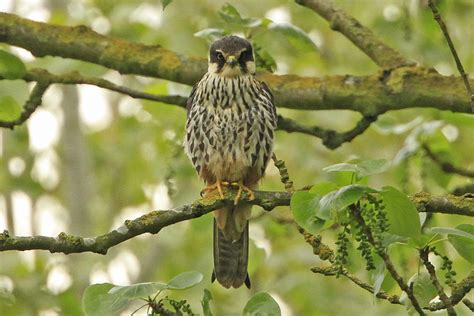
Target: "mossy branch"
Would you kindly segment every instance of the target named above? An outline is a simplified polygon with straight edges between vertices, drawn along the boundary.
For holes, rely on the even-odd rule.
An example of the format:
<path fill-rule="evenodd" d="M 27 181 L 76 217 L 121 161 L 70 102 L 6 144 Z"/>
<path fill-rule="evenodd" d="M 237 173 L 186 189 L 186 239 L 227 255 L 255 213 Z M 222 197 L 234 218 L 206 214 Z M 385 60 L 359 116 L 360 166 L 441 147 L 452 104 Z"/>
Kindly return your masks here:
<path fill-rule="evenodd" d="M 307 77 L 292 75 L 276 75 L 268 73 L 258 74 L 259 78 L 267 83 L 275 96 L 276 106 L 306 110 L 353 110 L 370 117 L 391 110 L 419 107 L 432 107 L 442 110 L 449 110 L 455 112 L 470 113 L 470 102 L 465 97 L 464 87 L 461 80 L 453 80 L 454 77 L 442 76 L 435 71 L 418 67 L 400 67 L 391 71 L 386 71 L 369 76 L 332 76 L 323 78 Z M 84 26 L 68 27 L 32 21 L 12 14 L 0 13 L 0 42 L 24 48 L 37 57 L 52 56 L 75 59 L 92 63 L 116 70 L 123 74 L 133 74 L 160 78 L 190 85 L 195 83 L 206 72 L 207 64 L 206 59 L 182 56 L 158 45 L 146 45 L 113 38 L 99 34 Z"/>
<path fill-rule="evenodd" d="M 211 195 L 196 201 L 192 204 L 186 205 L 170 210 L 153 211 L 136 219 L 125 221 L 122 226 L 110 232 L 100 236 L 88 238 L 61 233 L 56 237 L 38 236 L 26 237 L 12 236 L 6 231 L 0 235 L 0 251 L 15 250 L 47 250 L 53 253 L 59 252 L 67 254 L 74 253 L 91 252 L 101 254 L 106 254 L 108 249 L 136 236 L 147 233 L 156 234 L 163 228 L 179 222 L 199 217 L 225 205 L 234 203 L 235 192 L 226 192 L 226 199 L 222 200 L 216 195 Z M 255 193 L 255 199 L 247 202 L 260 206 L 266 210 L 269 211 L 278 206 L 288 205 L 291 195 L 286 192 L 269 192 L 259 191 Z"/>
<path fill-rule="evenodd" d="M 441 213 L 455 215 L 462 215 L 467 216 L 474 217 L 474 195 L 470 193 L 465 194 L 462 196 L 455 196 L 450 194 L 445 196 L 433 196 L 428 193 L 422 192 L 414 194 L 410 198 L 415 205 L 419 212 L 436 213 Z"/>
<path fill-rule="evenodd" d="M 62 233 L 57 237 L 36 236 L 26 237 L 9 236 L 8 232 L 0 235 L 0 251 L 13 250 L 47 250 L 51 252 L 61 252 L 67 254 L 71 253 L 90 252 L 106 254 L 108 249 L 136 236 L 147 233 L 157 234 L 162 228 L 179 222 L 199 217 L 221 207 L 227 203 L 233 203 L 235 196 L 235 191 L 228 191 L 225 195 L 225 199 L 221 200 L 217 195 L 212 195 L 196 201 L 194 203 L 170 210 L 153 211 L 136 219 L 126 221 L 121 227 L 103 235 L 89 238 L 70 235 Z M 474 216 L 474 199 L 470 197 L 456 197 L 452 196 L 442 197 L 433 197 L 425 193 L 414 196 L 419 212 L 449 213 L 456 214 Z M 255 200 L 245 202 L 262 207 L 265 211 L 270 211 L 279 206 L 289 206 L 292 193 L 286 192 L 255 191 Z M 443 200 L 443 204 L 438 205 L 447 209 L 429 207 L 432 200 L 435 205 L 437 200 Z"/>
<path fill-rule="evenodd" d="M 394 69 L 403 66 L 415 65 L 403 57 L 399 52 L 388 46 L 381 40 L 375 36 L 373 32 L 340 8 L 336 7 L 330 0 L 296 0 L 297 3 L 313 10 L 329 22 L 331 29 L 340 32 L 345 36 L 361 50 L 367 55 L 379 66 L 386 69 Z"/>

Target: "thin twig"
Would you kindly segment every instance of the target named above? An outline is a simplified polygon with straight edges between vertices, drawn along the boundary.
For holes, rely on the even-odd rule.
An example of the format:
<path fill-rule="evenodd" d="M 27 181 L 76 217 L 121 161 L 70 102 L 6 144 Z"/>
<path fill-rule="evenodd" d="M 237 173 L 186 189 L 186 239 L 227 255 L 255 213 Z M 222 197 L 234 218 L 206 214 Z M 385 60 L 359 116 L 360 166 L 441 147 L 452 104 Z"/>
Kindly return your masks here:
<path fill-rule="evenodd" d="M 284 161 L 277 158 L 275 153 L 273 153 L 271 157 L 273 161 L 275 166 L 278 170 L 280 175 L 281 181 L 284 185 L 287 192 L 292 192 L 294 191 L 294 187 L 293 182 L 290 178 L 286 165 Z"/>
<path fill-rule="evenodd" d="M 345 268 L 341 273 L 355 284 L 361 288 L 373 294 L 374 294 L 374 288 L 370 285 L 361 280 L 353 275 L 349 274 Z M 380 289 L 375 295 L 377 298 L 384 299 L 388 301 L 393 304 L 402 305 L 404 304 L 400 300 L 399 296 L 395 295 L 390 295 Z M 333 266 L 327 267 L 314 267 L 310 270 L 315 273 L 322 274 L 326 276 L 337 276 L 337 267 Z"/>
<path fill-rule="evenodd" d="M 445 292 L 436 275 L 435 267 L 431 263 L 429 260 L 430 249 L 428 247 L 426 248 L 420 249 L 419 254 L 420 252 L 420 257 L 422 261 L 430 276 L 432 283 L 436 289 L 438 293 L 440 300 L 445 304 L 448 315 L 453 316 L 457 315 L 454 309 L 451 301 Z"/>
<path fill-rule="evenodd" d="M 449 34 L 447 27 L 442 18 L 433 0 L 428 0 L 429 7 L 430 7 L 434 17 L 441 29 L 450 49 L 452 55 L 455 61 L 458 70 L 464 82 L 465 87 L 468 94 L 470 98 L 472 111 L 474 114 L 474 95 L 472 91 L 468 77 L 464 70 L 463 66 L 460 60 L 456 50 Z"/>
<path fill-rule="evenodd" d="M 353 129 L 342 133 L 329 129 L 324 129 L 316 126 L 312 127 L 308 127 L 300 124 L 292 119 L 286 118 L 279 115 L 278 118 L 278 129 L 287 131 L 288 132 L 297 132 L 318 137 L 320 138 L 325 146 L 330 149 L 336 149 L 344 143 L 349 142 L 369 128 L 372 123 L 376 121 L 377 117 L 376 115 L 372 116 L 363 116 Z"/>
<path fill-rule="evenodd" d="M 28 82 L 38 82 L 52 84 L 82 84 L 93 85 L 105 89 L 127 95 L 133 98 L 148 100 L 172 105 L 176 105 L 182 108 L 186 107 L 187 97 L 176 95 L 159 95 L 142 92 L 123 86 L 118 85 L 105 79 L 93 77 L 85 76 L 76 71 L 58 75 L 51 73 L 44 69 L 35 68 L 28 71 L 22 79 Z M 339 133 L 335 131 L 322 129 L 317 127 L 309 128 L 301 125 L 295 121 L 279 116 L 278 127 L 280 130 L 284 130 L 288 132 L 299 132 L 322 138 L 324 145 L 331 149 L 335 149 L 343 143 L 348 142 L 367 129 L 375 119 L 375 117 L 364 116 L 359 122 L 354 129 L 344 133 Z M 15 126 L 23 123 L 29 116 L 15 123 Z M 0 121 L 0 127 L 7 127 L 2 125 Z"/>
<path fill-rule="evenodd" d="M 441 167 L 442 170 L 447 173 L 452 173 L 467 177 L 474 178 L 474 171 L 471 171 L 457 167 L 452 164 L 448 162 L 443 161 L 437 156 L 432 152 L 428 145 L 424 144 L 423 144 L 422 148 L 426 153 L 428 157 Z"/>
<path fill-rule="evenodd" d="M 456 305 L 463 300 L 463 299 L 470 291 L 470 290 L 474 288 L 474 271 L 471 271 L 469 275 L 465 278 L 451 287 L 451 295 L 449 298 L 452 304 L 452 305 Z M 441 301 L 437 301 L 439 302 L 430 303 L 428 307 L 424 308 L 430 311 L 435 311 L 445 309 L 446 305 Z"/>
<path fill-rule="evenodd" d="M 322 261 L 326 261 L 327 259 L 330 263 L 334 263 L 335 258 L 334 255 L 334 251 L 328 246 L 322 242 L 322 237 L 319 235 L 314 236 L 301 227 L 298 227 L 298 229 L 299 233 L 303 236 L 306 242 L 307 243 L 312 246 L 313 250 L 313 253 L 319 257 Z"/>
<path fill-rule="evenodd" d="M 330 247 L 323 243 L 320 235 L 315 236 L 309 233 L 300 227 L 299 230 L 300 234 L 302 234 L 306 242 L 313 247 L 313 253 L 319 257 L 323 261 L 328 261 L 332 264 L 328 267 L 313 267 L 311 270 L 312 272 L 322 274 L 328 276 L 336 276 L 337 267 L 333 265 L 335 257 L 334 256 L 334 251 Z M 345 268 L 342 272 L 342 274 L 354 283 L 360 287 L 370 292 L 370 293 L 374 293 L 373 287 L 354 276 L 349 273 Z M 400 301 L 398 296 L 394 295 L 391 296 L 383 291 L 379 291 L 376 295 L 377 298 L 385 299 L 394 304 L 402 304 Z"/>
<path fill-rule="evenodd" d="M 42 103 L 42 98 L 45 93 L 49 87 L 50 83 L 46 81 L 39 81 L 35 86 L 30 94 L 29 98 L 23 107 L 23 111 L 21 112 L 20 117 L 15 120 L 11 121 L 0 121 L 0 127 L 8 128 L 12 129 L 16 126 L 20 125 L 30 118 L 30 117 Z"/>
<path fill-rule="evenodd" d="M 187 97 L 176 95 L 159 95 L 142 92 L 123 86 L 118 85 L 105 79 L 85 76 L 76 71 L 71 72 L 59 75 L 53 74 L 43 69 L 35 68 L 30 70 L 29 70 L 23 79 L 26 81 L 47 81 L 51 83 L 62 84 L 83 84 L 92 85 L 109 90 L 124 94 L 134 98 L 142 99 L 175 105 L 185 108 L 187 99 Z"/>

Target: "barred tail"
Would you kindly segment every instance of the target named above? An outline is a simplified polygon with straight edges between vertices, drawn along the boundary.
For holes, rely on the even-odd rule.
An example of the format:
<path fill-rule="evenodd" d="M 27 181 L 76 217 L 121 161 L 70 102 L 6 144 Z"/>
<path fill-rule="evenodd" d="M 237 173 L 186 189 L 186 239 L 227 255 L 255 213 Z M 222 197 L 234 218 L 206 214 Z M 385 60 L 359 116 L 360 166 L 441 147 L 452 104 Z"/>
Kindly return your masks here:
<path fill-rule="evenodd" d="M 231 238 L 224 233 L 224 230 L 218 227 L 216 220 L 214 220 L 214 236 L 213 240 L 214 252 L 214 269 L 212 277 L 212 282 L 216 279 L 220 284 L 226 288 L 232 287 L 237 288 L 244 284 L 244 282 L 248 289 L 251 285 L 247 271 L 248 259 L 248 231 L 249 227 L 246 219 L 243 229 L 236 238 Z M 229 215 L 227 219 L 227 225 L 230 221 L 234 222 L 233 211 L 235 210 L 230 210 Z"/>

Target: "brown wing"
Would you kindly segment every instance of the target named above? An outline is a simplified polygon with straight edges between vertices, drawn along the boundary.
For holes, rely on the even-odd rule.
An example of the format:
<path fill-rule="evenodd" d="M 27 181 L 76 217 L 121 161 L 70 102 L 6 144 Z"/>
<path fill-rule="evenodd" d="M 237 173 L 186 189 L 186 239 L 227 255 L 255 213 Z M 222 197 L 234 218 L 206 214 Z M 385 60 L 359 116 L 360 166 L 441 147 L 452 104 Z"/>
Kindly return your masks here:
<path fill-rule="evenodd" d="M 190 112 L 192 105 L 194 101 L 194 97 L 196 93 L 197 87 L 199 83 L 198 81 L 193 87 L 189 96 L 187 100 L 186 107 L 187 112 L 187 116 L 189 116 L 189 112 Z"/>
<path fill-rule="evenodd" d="M 277 121 L 277 116 L 275 103 L 273 94 L 265 82 L 261 81 L 259 81 L 264 92 L 264 93 L 268 94 L 271 104 L 272 111 L 274 116 L 274 121 L 276 127 Z"/>

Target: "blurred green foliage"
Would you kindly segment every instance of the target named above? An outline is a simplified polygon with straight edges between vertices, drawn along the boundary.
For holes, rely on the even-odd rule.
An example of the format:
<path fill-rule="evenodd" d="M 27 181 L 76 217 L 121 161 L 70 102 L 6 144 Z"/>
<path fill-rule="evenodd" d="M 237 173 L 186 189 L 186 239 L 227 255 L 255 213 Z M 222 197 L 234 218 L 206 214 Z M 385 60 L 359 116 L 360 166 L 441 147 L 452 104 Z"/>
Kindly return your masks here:
<path fill-rule="evenodd" d="M 103 127 L 96 128 L 83 122 L 76 127 L 64 125 L 65 109 L 79 106 L 59 87 L 46 95 L 42 109 L 53 114 L 61 128 L 61 138 L 46 149 L 38 151 L 31 149 L 32 129 L 29 123 L 10 131 L 0 130 L 0 210 L 10 231 L 29 229 L 35 234 L 49 228 L 58 233 L 62 229 L 55 220 L 44 219 L 41 215 L 53 210 L 55 204 L 44 204 L 45 196 L 63 207 L 52 215 L 67 218 L 65 231 L 74 231 L 79 226 L 86 236 L 99 235 L 119 226 L 123 220 L 148 212 L 152 208 L 169 208 L 192 202 L 198 197 L 202 186 L 181 148 L 186 113 L 177 107 L 146 101 L 137 101 L 121 95 L 105 93 L 110 119 Z M 43 312 L 65 315 L 82 315 L 81 300 L 85 289 L 91 282 L 121 284 L 168 280 L 184 271 L 195 270 L 205 274 L 202 282 L 186 291 L 185 298 L 194 309 L 198 311 L 205 287 L 212 293 L 212 300 L 204 299 L 215 315 L 240 315 L 249 299 L 258 292 L 267 291 L 279 304 L 283 315 L 400 315 L 404 309 L 373 298 L 344 278 L 333 278 L 312 274 L 309 269 L 320 262 L 294 227 L 277 219 L 288 214 L 288 208 L 279 208 L 268 214 L 256 208 L 252 222 L 249 271 L 253 287 L 229 291 L 210 283 L 212 267 L 212 215 L 168 227 L 155 236 L 141 236 L 111 249 L 106 256 L 85 253 L 65 256 L 43 252 L 6 252 L 0 254 L 0 315 L 38 315 Z M 290 1 L 267 0 L 253 1 L 176 0 L 167 2 L 166 11 L 157 0 L 104 0 L 74 1 L 52 0 L 40 2 L 19 0 L 11 2 L 10 10 L 24 17 L 41 18 L 51 23 L 66 25 L 85 24 L 100 33 L 137 42 L 162 45 L 181 54 L 206 57 L 209 39 L 231 32 L 249 36 L 256 43 L 260 66 L 268 70 L 310 76 L 322 76 L 338 74 L 365 75 L 377 72 L 377 67 L 342 35 L 331 30 L 325 21 L 313 12 Z M 436 194 L 445 194 L 471 184 L 468 178 L 443 172 L 424 152 L 421 145 L 426 143 L 437 156 L 458 166 L 472 170 L 474 119 L 472 115 L 456 114 L 424 108 L 385 113 L 366 133 L 333 152 L 325 148 L 318 139 L 305 135 L 277 132 L 275 153 L 285 161 L 296 188 L 324 182 L 333 182 L 342 187 L 352 184 L 353 172 L 324 172 L 323 167 L 360 160 L 387 160 L 392 166 L 388 171 L 362 179 L 361 184 L 376 188 L 392 185 L 407 194 L 424 191 Z M 457 73 L 445 41 L 424 0 L 348 1 L 335 1 L 389 44 L 410 59 L 448 75 Z M 155 79 L 136 77 L 123 77 L 100 66 L 52 57 L 32 59 L 18 51 L 2 45 L 3 49 L 21 57 L 27 67 L 42 67 L 56 73 L 78 70 L 87 75 L 105 76 L 122 85 L 152 93 L 188 94 L 190 87 Z M 459 1 L 439 1 L 438 7 L 447 23 L 458 52 L 468 73 L 474 73 L 473 33 L 470 29 L 474 7 L 471 0 Z M 358 121 L 358 115 L 348 111 L 323 111 L 313 112 L 278 109 L 279 113 L 305 124 L 335 129 L 341 131 L 351 128 Z M 351 246 L 348 250 L 348 270 L 362 278 L 369 279 L 389 293 L 400 294 L 391 276 L 380 278 L 380 270 L 365 272 L 365 263 Z M 418 267 L 416 250 L 395 243 L 389 251 L 407 281 Z M 437 243 L 437 251 L 451 258 L 458 277 L 466 275 L 473 265 L 463 258 L 469 250 L 455 248 L 445 240 Z M 24 192 L 31 201 L 32 217 L 24 220 L 21 229 L 14 225 L 12 200 L 17 192 Z M 20 81 L 0 81 L 0 97 L 13 96 L 18 104 L 24 103 L 28 94 L 28 85 Z M 466 223 L 464 217 L 436 214 L 427 222 L 430 227 L 454 227 Z M 71 138 L 65 139 L 65 130 L 69 130 L 82 143 L 79 162 L 64 155 Z M 277 170 L 271 164 L 260 188 L 271 190 L 283 190 Z M 334 248 L 340 226 L 324 226 L 323 241 Z M 98 95 L 90 95 L 87 100 L 81 93 L 81 104 L 90 112 L 98 111 Z M 44 154 L 54 157 L 44 179 L 36 174 Z M 64 287 L 53 284 L 58 266 L 70 276 L 70 284 L 63 278 L 56 278 Z M 89 195 L 64 185 L 68 179 L 87 187 Z M 87 171 L 76 178 L 68 178 L 80 162 Z M 52 170 L 59 172 L 58 182 L 47 186 Z M 70 214 L 71 205 L 78 205 L 84 210 L 81 214 Z M 184 294 L 170 293 L 169 298 L 181 300 Z M 468 315 L 467 308 L 460 306 L 459 313 Z M 45 125 L 39 130 L 48 131 L 51 126 Z M 324 194 L 316 189 L 310 195 Z"/>

